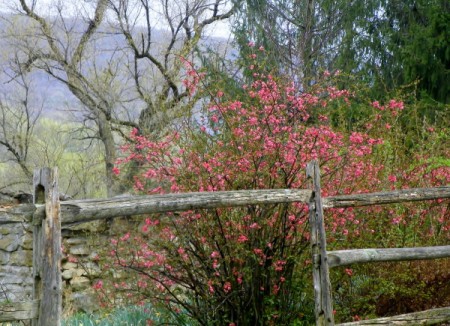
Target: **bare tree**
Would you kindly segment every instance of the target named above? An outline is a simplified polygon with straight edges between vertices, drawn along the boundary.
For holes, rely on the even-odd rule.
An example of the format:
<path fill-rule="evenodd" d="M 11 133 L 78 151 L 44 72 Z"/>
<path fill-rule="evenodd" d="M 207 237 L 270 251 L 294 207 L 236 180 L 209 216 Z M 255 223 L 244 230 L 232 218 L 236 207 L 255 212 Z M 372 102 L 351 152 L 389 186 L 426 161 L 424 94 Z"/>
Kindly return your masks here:
<path fill-rule="evenodd" d="M 76 11 L 79 16 L 70 19 L 65 16 L 65 9 L 62 2 L 53 5 L 57 16 L 46 17 L 39 15 L 35 9 L 37 1 L 33 0 L 30 4 L 25 0 L 18 0 L 21 22 L 25 21 L 25 25 L 32 28 L 34 32 L 23 33 L 17 26 L 9 36 L 14 44 L 22 53 L 22 65 L 25 70 L 38 69 L 44 71 L 49 75 L 65 84 L 80 102 L 84 108 L 83 117 L 94 122 L 97 127 L 97 136 L 104 146 L 105 158 L 106 187 L 109 197 L 114 193 L 114 180 L 112 170 L 116 157 L 116 145 L 114 140 L 113 125 L 134 125 L 129 121 L 122 121 L 115 119 L 113 113 L 117 98 L 114 94 L 117 89 L 108 88 L 108 82 L 113 82 L 117 76 L 108 64 L 102 64 L 100 54 L 95 46 L 100 38 L 98 31 L 104 19 L 107 8 L 107 0 L 98 0 L 92 8 L 85 4 Z M 99 75 L 104 76 L 101 84 Z M 106 63 L 111 63 L 111 56 Z M 81 30 L 79 23 L 83 22 Z"/>
<path fill-rule="evenodd" d="M 84 125 L 94 126 L 95 134 L 90 133 L 88 137 L 95 137 L 103 144 L 105 161 L 106 186 L 109 197 L 120 190 L 112 171 L 117 155 L 116 148 L 118 139 L 115 135 L 125 136 L 128 128 L 135 128 L 146 134 L 161 130 L 174 116 L 173 112 L 179 112 L 180 107 L 189 107 L 187 92 L 181 82 L 184 71 L 179 58 L 192 58 L 207 27 L 215 22 L 226 19 L 232 15 L 233 9 L 226 0 L 162 0 L 156 4 L 147 0 L 100 0 L 75 2 L 77 17 L 68 18 L 67 3 L 59 1 L 51 4 L 52 15 L 44 16 L 37 8 L 38 0 L 10 0 L 15 2 L 17 16 L 10 20 L 9 38 L 11 43 L 20 53 L 20 61 L 23 71 L 40 70 L 67 86 L 82 105 L 82 117 Z M 113 14 L 108 17 L 108 7 Z M 111 24 L 106 24 L 107 18 Z"/>
<path fill-rule="evenodd" d="M 182 111 L 191 108 L 193 103 L 188 100 L 188 91 L 183 87 L 181 80 L 185 71 L 181 59 L 195 61 L 195 52 L 199 49 L 200 42 L 205 35 L 207 27 L 219 21 L 225 20 L 232 16 L 234 8 L 228 0 L 160 0 L 160 2 L 147 0 L 132 1 L 126 0 L 110 0 L 110 5 L 116 17 L 114 23 L 118 24 L 119 31 L 125 38 L 131 52 L 130 71 L 133 77 L 136 92 L 143 106 L 138 122 L 141 132 L 145 134 L 151 134 L 159 131 L 177 115 Z"/>
<path fill-rule="evenodd" d="M 31 163 L 29 159 L 31 146 L 35 127 L 42 111 L 42 104 L 39 105 L 37 100 L 32 98 L 32 82 L 22 68 L 16 55 L 8 69 L 2 74 L 9 79 L 8 82 L 14 91 L 2 92 L 0 100 L 0 144 L 5 152 L 2 156 L 2 163 L 12 164 L 19 166 L 23 176 L 16 179 L 10 173 L 9 187 L 17 183 L 26 183 L 31 181 L 33 173 Z M 14 78 L 10 77 L 14 74 Z"/>

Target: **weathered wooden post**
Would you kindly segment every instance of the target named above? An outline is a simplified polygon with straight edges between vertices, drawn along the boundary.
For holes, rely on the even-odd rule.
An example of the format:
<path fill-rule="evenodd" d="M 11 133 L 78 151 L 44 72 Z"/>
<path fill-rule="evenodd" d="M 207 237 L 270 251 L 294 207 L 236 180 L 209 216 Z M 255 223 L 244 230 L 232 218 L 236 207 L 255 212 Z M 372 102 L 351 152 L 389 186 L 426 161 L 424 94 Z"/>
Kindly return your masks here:
<path fill-rule="evenodd" d="M 45 204 L 45 215 L 36 214 L 33 219 L 34 228 L 33 233 L 33 272 L 34 282 L 33 295 L 35 300 L 40 300 L 38 317 L 33 320 L 33 326 L 57 326 L 61 325 L 62 306 L 61 255 L 61 231 L 60 208 L 57 175 L 57 169 L 44 168 L 39 170 L 35 170 L 33 179 L 34 189 L 34 205 Z"/>
<path fill-rule="evenodd" d="M 313 194 L 309 203 L 310 224 L 311 230 L 310 240 L 312 251 L 313 273 L 313 277 L 315 300 L 315 314 L 317 326 L 330 325 L 334 325 L 334 318 L 332 304 L 331 286 L 329 274 L 329 269 L 326 250 L 326 236 L 323 217 L 323 207 L 321 195 L 320 176 L 319 166 L 317 161 L 313 161 L 307 164 L 307 177 L 312 178 L 313 188 Z"/>

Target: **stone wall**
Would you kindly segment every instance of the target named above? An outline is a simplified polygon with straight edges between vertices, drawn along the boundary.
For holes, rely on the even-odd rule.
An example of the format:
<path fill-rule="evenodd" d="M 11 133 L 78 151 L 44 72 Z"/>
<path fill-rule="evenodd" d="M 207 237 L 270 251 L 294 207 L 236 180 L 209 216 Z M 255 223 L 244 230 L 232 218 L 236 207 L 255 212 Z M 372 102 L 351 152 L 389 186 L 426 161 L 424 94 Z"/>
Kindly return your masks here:
<path fill-rule="evenodd" d="M 68 312 L 79 311 L 92 312 L 98 308 L 95 299 L 95 295 L 91 286 L 96 282 L 101 272 L 96 260 L 98 253 L 96 249 L 103 244 L 104 249 L 111 236 L 111 223 L 103 221 L 98 221 L 78 225 L 62 229 L 62 241 L 63 249 L 62 266 L 63 298 L 64 310 Z M 14 203 L 4 204 L 0 201 L 0 301 L 20 301 L 32 299 L 32 252 L 33 240 L 32 227 L 30 223 L 30 216 L 21 218 L 16 214 L 10 213 L 19 210 L 21 205 Z M 3 224 L 11 219 L 15 222 Z"/>
<path fill-rule="evenodd" d="M 13 224 L 0 225 L 0 302 L 5 300 L 14 301 L 26 300 L 31 298 L 32 290 L 32 243 L 33 237 L 28 226 L 21 223 L 11 223 Z"/>

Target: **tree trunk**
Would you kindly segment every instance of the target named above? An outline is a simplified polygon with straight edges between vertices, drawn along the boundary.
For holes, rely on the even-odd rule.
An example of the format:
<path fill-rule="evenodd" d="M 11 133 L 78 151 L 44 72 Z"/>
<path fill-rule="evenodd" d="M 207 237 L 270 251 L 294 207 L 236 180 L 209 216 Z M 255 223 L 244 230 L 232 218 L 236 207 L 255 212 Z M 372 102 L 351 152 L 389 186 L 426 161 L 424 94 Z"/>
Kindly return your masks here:
<path fill-rule="evenodd" d="M 106 188 L 107 192 L 107 197 L 112 197 L 117 194 L 117 187 L 114 176 L 113 169 L 116 159 L 116 151 L 113 134 L 111 129 L 111 125 L 103 112 L 99 112 L 97 120 L 99 131 L 99 135 L 102 142 L 104 146 L 105 152 L 104 150 L 105 156 L 104 158 L 105 166 Z"/>

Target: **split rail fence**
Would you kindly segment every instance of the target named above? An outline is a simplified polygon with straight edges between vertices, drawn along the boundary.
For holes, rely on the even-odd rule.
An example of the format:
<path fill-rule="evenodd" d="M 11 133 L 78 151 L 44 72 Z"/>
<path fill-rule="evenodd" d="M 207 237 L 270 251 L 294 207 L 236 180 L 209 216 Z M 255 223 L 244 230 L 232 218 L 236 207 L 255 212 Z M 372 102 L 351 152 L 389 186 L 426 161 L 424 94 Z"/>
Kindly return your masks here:
<path fill-rule="evenodd" d="M 34 172 L 34 204 L 22 207 L 19 211 L 23 214 L 0 214 L 0 224 L 22 221 L 25 216 L 33 223 L 33 274 L 34 282 L 32 301 L 0 304 L 0 322 L 32 319 L 32 326 L 61 326 L 62 304 L 61 258 L 61 224 L 68 225 L 102 219 L 198 209 L 207 209 L 225 207 L 301 202 L 309 204 L 315 302 L 316 325 L 334 325 L 331 285 L 328 268 L 357 263 L 442 258 L 450 256 L 450 246 L 444 246 L 421 248 L 370 249 L 326 251 L 326 236 L 323 218 L 323 208 L 350 207 L 450 198 L 450 186 L 431 188 L 422 188 L 367 194 L 360 194 L 322 198 L 320 192 L 320 173 L 318 163 L 314 161 L 307 165 L 307 176 L 312 179 L 312 189 L 299 189 L 251 190 L 140 196 L 94 200 L 75 200 L 59 202 L 57 169 L 44 168 Z M 450 307 L 404 315 L 343 324 L 339 325 L 430 325 L 450 320 Z"/>

